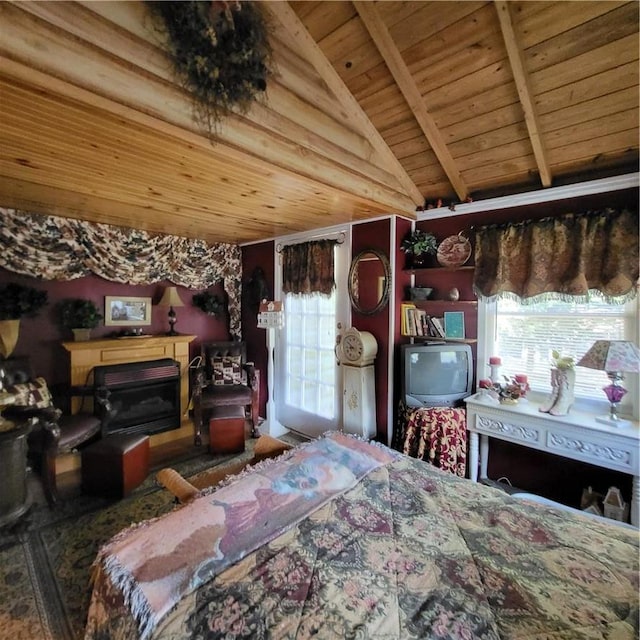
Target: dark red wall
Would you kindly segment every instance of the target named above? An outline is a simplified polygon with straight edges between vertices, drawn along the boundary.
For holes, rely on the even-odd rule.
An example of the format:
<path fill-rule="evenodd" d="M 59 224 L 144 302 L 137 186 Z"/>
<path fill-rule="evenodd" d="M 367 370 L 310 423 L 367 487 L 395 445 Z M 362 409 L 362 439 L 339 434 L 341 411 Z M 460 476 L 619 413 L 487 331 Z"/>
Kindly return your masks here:
<path fill-rule="evenodd" d="M 400 397 L 400 377 L 398 373 L 400 370 L 400 345 L 408 339 L 401 335 L 401 302 L 407 298 L 407 290 L 410 285 L 411 272 L 405 269 L 405 265 L 406 255 L 400 249 L 400 245 L 406 234 L 410 232 L 412 225 L 412 221 L 402 218 L 396 218 L 396 257 L 394 277 L 395 314 L 394 337 L 394 346 L 393 355 L 394 363 L 393 370 L 396 374 L 393 381 L 394 390 L 393 397 L 393 418 L 394 428 L 397 423 L 398 413 L 398 405 Z"/>
<path fill-rule="evenodd" d="M 257 312 L 253 304 L 247 304 L 251 286 L 250 281 L 256 267 L 261 267 L 264 273 L 269 293 L 272 300 L 274 293 L 274 243 L 273 241 L 242 247 L 243 277 L 243 284 L 242 327 L 243 337 L 247 344 L 247 356 L 249 360 L 253 360 L 256 366 L 260 371 L 260 407 L 259 416 L 266 417 L 266 405 L 268 398 L 267 375 L 267 365 L 268 357 L 266 343 L 266 330 L 257 328 Z"/>
<path fill-rule="evenodd" d="M 622 489 L 625 499 L 629 500 L 631 496 L 631 476 L 618 473 L 493 439 L 491 443 L 488 474 L 494 480 L 505 476 L 515 486 L 573 506 L 578 507 L 582 489 L 589 486 L 605 494 L 609 486 L 616 486 Z M 417 226 L 435 234 L 439 242 L 449 235 L 483 225 L 522 221 L 585 211 L 627 207 L 637 209 L 639 196 L 637 188 L 614 193 L 593 195 L 540 204 L 419 222 Z M 438 283 L 438 290 L 445 291 L 452 283 L 445 272 Z M 473 232 L 467 234 L 473 241 Z"/>
<path fill-rule="evenodd" d="M 389 307 L 387 306 L 379 313 L 369 316 L 360 314 L 352 307 L 352 326 L 362 331 L 368 331 L 376 338 L 378 345 L 378 351 L 375 362 L 377 440 L 387 443 L 387 401 L 389 386 L 388 365 L 389 357 L 392 357 L 393 350 L 389 344 Z M 389 258 L 389 244 L 391 219 L 385 219 L 354 225 L 352 229 L 352 258 L 362 251 L 369 249 L 378 249 Z M 362 290 L 370 289 L 377 290 L 377 274 L 368 281 L 359 278 L 360 285 Z"/>
<path fill-rule="evenodd" d="M 73 341 L 71 331 L 57 325 L 55 309 L 56 302 L 64 298 L 84 298 L 92 300 L 104 314 L 104 296 L 129 296 L 152 297 L 152 325 L 142 327 L 143 331 L 150 334 L 163 334 L 168 331 L 167 308 L 154 306 L 160 299 L 166 286 L 172 286 L 169 282 L 143 286 L 113 283 L 96 276 L 88 276 L 69 281 L 47 281 L 20 275 L 0 268 L 0 285 L 12 282 L 33 286 L 48 293 L 48 305 L 34 318 L 22 318 L 19 337 L 13 356 L 29 356 L 36 374 L 43 375 L 51 385 L 69 382 L 68 354 L 60 344 L 64 341 Z M 176 287 L 185 305 L 176 309 L 177 321 L 175 328 L 178 333 L 198 336 L 190 345 L 191 358 L 199 353 L 201 340 L 229 340 L 228 317 L 210 317 L 192 305 L 191 297 L 196 291 L 181 287 Z M 125 327 L 107 327 L 102 324 L 91 332 L 94 338 L 104 337 Z M 208 290 L 223 296 L 222 286 L 213 286 Z"/>

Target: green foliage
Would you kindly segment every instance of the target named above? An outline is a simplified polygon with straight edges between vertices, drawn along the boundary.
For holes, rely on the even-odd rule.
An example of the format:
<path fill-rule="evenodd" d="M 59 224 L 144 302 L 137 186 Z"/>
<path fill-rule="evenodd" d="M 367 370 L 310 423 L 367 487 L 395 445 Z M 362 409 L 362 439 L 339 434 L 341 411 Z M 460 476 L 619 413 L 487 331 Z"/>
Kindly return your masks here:
<path fill-rule="evenodd" d="M 94 303 L 90 300 L 78 298 L 68 298 L 59 302 L 57 306 L 61 325 L 65 327 L 73 329 L 80 328 L 91 329 L 97 327 L 103 317 Z"/>
<path fill-rule="evenodd" d="M 13 320 L 22 318 L 35 316 L 40 309 L 48 303 L 48 295 L 46 291 L 42 291 L 31 287 L 14 283 L 10 283 L 0 288 L 0 320 Z"/>
<path fill-rule="evenodd" d="M 552 350 L 552 358 L 554 367 L 560 369 L 570 369 L 574 368 L 575 363 L 573 357 L 569 356 L 561 356 L 560 352 L 556 350 Z"/>
<path fill-rule="evenodd" d="M 210 134 L 219 120 L 228 115 L 236 108 L 241 112 L 246 112 L 257 95 L 265 91 L 271 52 L 266 23 L 260 8 L 254 2 L 220 2 L 186 0 L 182 1 L 153 1 L 148 3 L 153 13 L 161 18 L 168 35 L 168 41 L 175 68 L 184 86 L 193 95 L 196 114 L 208 129 Z"/>
<path fill-rule="evenodd" d="M 205 291 L 197 294 L 194 294 L 192 298 L 193 305 L 209 315 L 216 316 L 222 314 L 224 310 L 224 304 L 221 298 L 214 294 Z"/>
<path fill-rule="evenodd" d="M 436 253 L 437 247 L 437 242 L 435 236 L 429 232 L 427 232 L 417 229 L 407 234 L 401 243 L 401 250 L 408 254 L 416 256 L 434 254 Z"/>

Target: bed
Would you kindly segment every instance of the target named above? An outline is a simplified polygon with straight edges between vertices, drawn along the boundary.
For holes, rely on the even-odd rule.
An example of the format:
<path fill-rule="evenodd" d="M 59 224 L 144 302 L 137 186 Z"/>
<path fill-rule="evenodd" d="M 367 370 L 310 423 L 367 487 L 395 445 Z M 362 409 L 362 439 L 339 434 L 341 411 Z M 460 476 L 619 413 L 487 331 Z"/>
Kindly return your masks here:
<path fill-rule="evenodd" d="M 330 639 L 493 638 L 614 639 L 638 638 L 638 532 L 515 498 L 498 490 L 462 479 L 378 444 L 335 433 L 295 448 L 276 459 L 264 462 L 160 518 L 136 525 L 120 533 L 100 550 L 94 565 L 94 581 L 85 640 L 213 638 L 323 638 Z"/>

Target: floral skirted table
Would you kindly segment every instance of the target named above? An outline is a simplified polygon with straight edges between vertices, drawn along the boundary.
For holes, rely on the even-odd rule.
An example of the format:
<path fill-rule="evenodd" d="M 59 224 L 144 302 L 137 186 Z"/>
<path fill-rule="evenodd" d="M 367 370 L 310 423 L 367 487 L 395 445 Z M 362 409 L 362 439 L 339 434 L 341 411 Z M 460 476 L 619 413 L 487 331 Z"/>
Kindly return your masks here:
<path fill-rule="evenodd" d="M 401 446 L 403 453 L 412 457 L 421 459 L 445 471 L 451 472 L 460 477 L 465 477 L 466 467 L 466 413 L 464 408 L 434 407 L 408 408 L 401 413 L 401 428 L 403 432 Z"/>

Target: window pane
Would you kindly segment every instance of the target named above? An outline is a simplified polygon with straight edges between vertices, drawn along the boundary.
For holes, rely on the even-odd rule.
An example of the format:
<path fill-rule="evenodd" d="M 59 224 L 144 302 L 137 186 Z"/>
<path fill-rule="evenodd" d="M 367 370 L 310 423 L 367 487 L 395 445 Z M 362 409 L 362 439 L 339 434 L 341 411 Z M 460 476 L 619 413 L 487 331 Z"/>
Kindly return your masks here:
<path fill-rule="evenodd" d="M 335 293 L 329 297 L 317 295 L 294 296 L 289 294 L 285 297 L 287 344 L 287 368 L 285 397 L 287 402 L 301 410 L 331 419 L 335 416 L 335 379 L 336 367 L 334 355 L 336 298 Z"/>
<path fill-rule="evenodd" d="M 494 349 L 502 358 L 502 372 L 512 375 L 516 373 L 527 373 L 532 389 L 548 392 L 550 388 L 550 370 L 552 366 L 552 350 L 558 351 L 564 356 L 572 356 L 576 362 L 587 352 L 596 339 L 625 339 L 625 305 L 613 305 L 597 300 L 582 305 L 571 302 L 553 301 L 522 305 L 512 300 L 500 300 L 497 305 L 496 335 Z M 575 392 L 577 396 L 591 397 L 595 391 L 607 383 L 606 373 L 577 366 Z"/>

